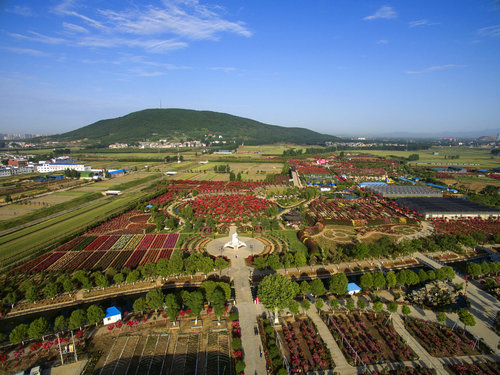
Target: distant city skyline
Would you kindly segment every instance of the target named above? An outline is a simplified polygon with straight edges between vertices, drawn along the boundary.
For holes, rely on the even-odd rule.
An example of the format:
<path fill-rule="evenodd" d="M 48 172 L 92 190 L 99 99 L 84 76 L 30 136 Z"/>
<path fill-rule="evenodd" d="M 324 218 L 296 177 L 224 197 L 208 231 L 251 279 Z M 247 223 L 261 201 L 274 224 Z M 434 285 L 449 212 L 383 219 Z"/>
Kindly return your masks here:
<path fill-rule="evenodd" d="M 7 0 L 2 3 L 0 12 L 0 133 L 59 133 L 75 129 L 105 118 L 112 118 L 148 108 L 180 108 L 224 112 L 274 125 L 300 127 L 335 135 L 362 135 L 366 134 L 468 132 L 475 130 L 500 129 L 500 0 L 424 0 L 416 2 L 328 0 L 305 2 L 227 0 L 223 1 L 179 0 L 149 1 L 108 1 L 58 0 L 45 2 Z"/>

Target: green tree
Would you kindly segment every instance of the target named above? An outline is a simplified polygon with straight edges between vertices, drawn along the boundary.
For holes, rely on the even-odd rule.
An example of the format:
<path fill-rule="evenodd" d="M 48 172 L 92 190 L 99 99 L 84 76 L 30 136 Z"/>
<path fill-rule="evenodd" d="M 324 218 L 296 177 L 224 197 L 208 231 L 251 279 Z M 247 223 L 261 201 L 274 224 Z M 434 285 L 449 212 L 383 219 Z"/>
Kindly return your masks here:
<path fill-rule="evenodd" d="M 468 310 L 464 309 L 462 309 L 459 313 L 459 318 L 462 323 L 464 323 L 464 330 L 466 326 L 475 326 L 476 323 L 474 315 L 471 314 Z"/>
<path fill-rule="evenodd" d="M 478 264 L 473 262 L 469 262 L 468 264 L 467 262 L 466 270 L 467 274 L 473 277 L 476 277 L 480 275 L 482 271 L 481 266 Z"/>
<path fill-rule="evenodd" d="M 149 291 L 146 295 L 146 303 L 147 307 L 153 309 L 157 312 L 159 308 L 163 307 L 164 301 L 164 295 L 161 290 L 157 289 L 156 289 Z"/>
<path fill-rule="evenodd" d="M 306 256 L 301 251 L 297 251 L 295 254 L 294 258 L 294 262 L 296 266 L 296 267 L 300 268 L 305 266 L 307 262 Z"/>
<path fill-rule="evenodd" d="M 102 307 L 92 304 L 94 305 L 89 306 L 87 310 L 87 321 L 89 324 L 93 324 L 98 325 L 98 323 L 102 322 L 105 316 L 105 314 L 102 308 Z"/>
<path fill-rule="evenodd" d="M 288 306 L 291 313 L 295 315 L 296 314 L 298 314 L 299 310 L 299 303 L 295 300 L 291 300 L 289 306 Z"/>
<path fill-rule="evenodd" d="M 57 295 L 58 291 L 58 287 L 56 283 L 52 282 L 51 282 L 47 284 L 44 289 L 44 295 L 48 298 L 52 298 L 52 299 Z"/>
<path fill-rule="evenodd" d="M 316 297 L 321 296 L 325 294 L 326 290 L 322 281 L 320 278 L 315 278 L 310 284 L 310 291 L 312 295 Z"/>
<path fill-rule="evenodd" d="M 373 306 L 373 310 L 374 310 L 376 314 L 381 312 L 383 308 L 383 303 L 381 301 L 378 301 L 374 302 Z"/>
<path fill-rule="evenodd" d="M 278 310 L 286 308 L 294 297 L 294 289 L 291 281 L 285 276 L 278 274 L 272 274 L 264 277 L 264 278 L 259 285 L 257 294 L 260 301 L 269 309 L 274 309 L 276 318 L 277 318 Z"/>
<path fill-rule="evenodd" d="M 333 293 L 339 295 L 344 295 L 347 289 L 348 280 L 345 274 L 343 273 L 336 273 L 331 276 L 330 280 L 330 284 L 329 291 Z"/>
<path fill-rule="evenodd" d="M 33 285 L 31 285 L 26 291 L 25 297 L 28 301 L 36 303 L 36 302 L 39 298 L 39 290 L 37 286 Z"/>
<path fill-rule="evenodd" d="M 360 311 L 365 309 L 366 307 L 366 301 L 362 298 L 358 298 L 357 301 L 357 307 Z"/>
<path fill-rule="evenodd" d="M 41 317 L 31 322 L 28 329 L 28 336 L 32 339 L 39 339 L 43 337 L 48 332 L 50 327 L 48 322 L 47 321 L 44 317 Z"/>
<path fill-rule="evenodd" d="M 174 251 L 169 262 L 169 270 L 170 270 L 169 274 L 173 275 L 177 275 L 181 273 L 184 268 L 184 263 L 181 252 L 179 251 Z"/>
<path fill-rule="evenodd" d="M 109 281 L 106 275 L 99 273 L 95 278 L 95 282 L 97 286 L 103 289 L 107 287 L 109 285 Z"/>
<path fill-rule="evenodd" d="M 9 292 L 4 299 L 7 304 L 11 306 L 11 308 L 13 308 L 15 303 L 16 303 L 17 299 L 17 294 L 14 292 Z"/>
<path fill-rule="evenodd" d="M 324 302 L 322 298 L 318 297 L 315 300 L 315 305 L 318 310 L 321 310 L 324 305 Z"/>
<path fill-rule="evenodd" d="M 63 316 L 64 315 L 60 315 L 56 317 L 54 321 L 54 329 L 56 332 L 60 332 L 65 330 L 68 326 L 68 319 Z"/>
<path fill-rule="evenodd" d="M 362 275 L 360 279 L 360 283 L 363 290 L 365 291 L 372 288 L 373 286 L 373 277 L 371 273 L 366 273 Z"/>
<path fill-rule="evenodd" d="M 398 304 L 397 302 L 393 301 L 388 303 L 387 304 L 387 309 L 390 313 L 394 313 L 397 312 Z"/>
<path fill-rule="evenodd" d="M 224 314 L 225 310 L 225 306 L 226 300 L 224 291 L 219 287 L 217 287 L 212 293 L 210 302 L 213 307 L 216 317 L 220 319 L 220 317 Z"/>
<path fill-rule="evenodd" d="M 419 278 L 419 279 L 421 283 L 425 283 L 428 279 L 428 275 L 426 271 L 422 269 L 421 268 L 418 274 Z"/>
<path fill-rule="evenodd" d="M 74 284 L 72 280 L 68 278 L 65 278 L 62 283 L 62 286 L 65 292 L 67 293 L 71 293 L 74 289 Z"/>
<path fill-rule="evenodd" d="M 348 311 L 352 312 L 354 310 L 355 306 L 354 302 L 352 298 L 350 298 L 346 300 L 346 304 L 345 304 Z"/>
<path fill-rule="evenodd" d="M 386 282 L 388 287 L 391 288 L 395 287 L 397 283 L 397 279 L 396 275 L 394 271 L 388 271 L 386 275 Z"/>
<path fill-rule="evenodd" d="M 330 307 L 334 310 L 336 310 L 338 309 L 340 304 L 338 299 L 332 296 L 331 298 L 330 296 L 329 303 Z"/>
<path fill-rule="evenodd" d="M 175 294 L 170 293 L 165 296 L 165 301 L 166 311 L 169 318 L 172 321 L 176 320 L 178 312 L 180 307 L 176 297 Z"/>
<path fill-rule="evenodd" d="M 305 299 L 301 301 L 301 306 L 304 311 L 308 311 L 310 307 L 310 305 L 311 305 L 309 300 L 307 299 Z"/>
<path fill-rule="evenodd" d="M 136 299 L 133 304 L 133 308 L 136 313 L 138 313 L 140 312 L 141 314 L 146 310 L 147 306 L 147 304 L 145 298 L 141 297 L 140 297 Z"/>
<path fill-rule="evenodd" d="M 409 315 L 411 312 L 411 310 L 409 306 L 407 305 L 403 305 L 402 308 L 402 313 L 405 315 Z"/>
<path fill-rule="evenodd" d="M 135 284 L 139 279 L 140 278 L 140 274 L 138 270 L 133 270 L 135 271 L 132 271 L 127 275 L 126 280 L 129 283 Z"/>
<path fill-rule="evenodd" d="M 123 282 L 125 278 L 123 274 L 124 273 L 118 272 L 120 273 L 116 273 L 113 277 L 113 280 L 115 284 L 119 284 L 123 283 Z"/>
<path fill-rule="evenodd" d="M 439 322 L 444 323 L 446 321 L 447 317 L 445 312 L 439 312 L 436 317 Z"/>
<path fill-rule="evenodd" d="M 446 273 L 444 269 L 444 267 L 443 267 L 441 268 L 440 268 L 435 271 L 436 273 L 436 278 L 439 280 L 444 281 L 446 278 Z"/>
<path fill-rule="evenodd" d="M 81 328 L 85 323 L 86 325 L 86 314 L 84 310 L 82 309 L 73 310 L 70 316 L 68 326 L 70 330 L 75 330 L 73 329 Z"/>
<path fill-rule="evenodd" d="M 378 290 L 381 288 L 385 287 L 386 283 L 386 280 L 384 275 L 382 271 L 378 270 L 379 271 L 375 271 L 373 275 L 373 286 Z"/>
<path fill-rule="evenodd" d="M 190 294 L 186 304 L 191 310 L 191 316 L 195 316 L 196 318 L 196 323 L 197 325 L 197 320 L 200 313 L 203 307 L 203 303 L 204 301 L 202 293 L 199 291 L 195 291 L 191 293 Z"/>
<path fill-rule="evenodd" d="M 19 324 L 11 331 L 9 335 L 9 339 L 12 344 L 16 344 L 24 342 L 28 334 L 28 328 L 29 328 L 27 324 Z"/>
<path fill-rule="evenodd" d="M 221 270 L 226 268 L 229 266 L 229 262 L 227 261 L 222 257 L 217 257 L 214 262 L 214 265 L 217 270 Z"/>

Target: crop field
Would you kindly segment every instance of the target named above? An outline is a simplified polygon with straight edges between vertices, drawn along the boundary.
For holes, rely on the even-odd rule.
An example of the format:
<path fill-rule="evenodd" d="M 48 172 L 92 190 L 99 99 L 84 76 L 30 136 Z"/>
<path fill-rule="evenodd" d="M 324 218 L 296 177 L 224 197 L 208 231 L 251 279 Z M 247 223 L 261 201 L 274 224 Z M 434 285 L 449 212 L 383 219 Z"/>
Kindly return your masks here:
<path fill-rule="evenodd" d="M 4 236 L 0 238 L 0 260 L 5 264 L 25 256 L 31 251 L 71 234 L 71 230 L 76 231 L 95 221 L 96 218 L 105 217 L 110 214 L 121 209 L 141 196 L 141 192 L 134 192 L 125 196 L 115 197 L 86 206 L 77 210 L 57 217 Z"/>
<path fill-rule="evenodd" d="M 420 163 L 440 163 L 444 165 L 455 163 L 459 164 L 479 164 L 477 165 L 470 165 L 470 167 L 479 168 L 493 168 L 498 166 L 500 162 L 500 157 L 496 156 L 492 158 L 492 155 L 488 149 L 457 147 L 433 147 L 427 150 L 409 151 L 398 151 L 370 150 L 365 152 L 378 156 L 389 157 L 391 155 L 408 158 L 407 157 L 412 154 L 419 154 L 419 160 L 415 162 L 411 162 L 411 164 Z M 453 156 L 455 155 L 459 155 L 459 159 L 445 159 L 446 156 Z M 433 155 L 434 151 L 439 152 L 439 155 Z M 359 152 L 363 152 L 361 149 Z"/>
<path fill-rule="evenodd" d="M 247 145 L 238 147 L 238 152 L 250 152 L 248 153 L 260 152 L 261 154 L 276 155 L 282 155 L 284 150 L 288 150 L 294 148 L 297 150 L 305 148 L 302 146 L 278 144 L 280 145 L 271 145 L 251 146 Z"/>

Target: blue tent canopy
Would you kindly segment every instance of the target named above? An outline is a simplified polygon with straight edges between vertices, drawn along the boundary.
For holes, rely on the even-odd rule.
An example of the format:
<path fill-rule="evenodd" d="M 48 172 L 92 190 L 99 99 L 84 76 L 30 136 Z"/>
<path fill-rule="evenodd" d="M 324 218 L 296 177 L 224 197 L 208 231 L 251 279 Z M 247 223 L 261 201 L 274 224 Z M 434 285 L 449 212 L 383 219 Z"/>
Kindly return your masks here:
<path fill-rule="evenodd" d="M 106 313 L 105 318 L 107 318 L 112 317 L 117 315 L 121 315 L 121 311 L 116 306 L 112 306 L 106 309 Z"/>

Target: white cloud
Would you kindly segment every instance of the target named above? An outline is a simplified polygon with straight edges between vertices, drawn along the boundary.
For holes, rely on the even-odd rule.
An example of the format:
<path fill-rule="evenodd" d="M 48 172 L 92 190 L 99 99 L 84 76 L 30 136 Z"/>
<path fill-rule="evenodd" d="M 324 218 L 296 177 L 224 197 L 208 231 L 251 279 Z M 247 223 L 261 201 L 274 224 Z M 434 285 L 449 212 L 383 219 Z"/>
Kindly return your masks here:
<path fill-rule="evenodd" d="M 188 43 L 172 40 L 150 39 L 134 39 L 118 37 L 92 36 L 83 38 L 78 43 L 79 45 L 91 47 L 116 48 L 126 46 L 132 48 L 139 47 L 147 50 L 150 52 L 161 52 L 185 48 Z"/>
<path fill-rule="evenodd" d="M 5 9 L 7 12 L 17 14 L 22 16 L 29 17 L 34 15 L 31 8 L 27 6 L 21 6 L 17 5 L 12 8 L 9 8 Z"/>
<path fill-rule="evenodd" d="M 209 70 L 220 71 L 229 72 L 238 70 L 234 67 L 210 67 Z"/>
<path fill-rule="evenodd" d="M 220 14 L 204 5 L 200 5 L 197 1 L 181 2 L 164 2 L 164 8 L 149 6 L 142 10 L 137 9 L 119 12 L 111 10 L 99 10 L 100 14 L 106 18 L 113 28 L 121 32 L 126 33 L 142 35 L 149 35 L 169 33 L 173 34 L 179 37 L 183 37 L 191 39 L 217 39 L 219 33 L 224 32 L 233 33 L 247 37 L 249 37 L 253 34 L 240 22 L 234 22 L 223 19 Z"/>
<path fill-rule="evenodd" d="M 465 66 L 466 65 L 447 64 L 445 65 L 433 66 L 417 71 L 408 71 L 405 73 L 410 74 L 417 74 L 428 73 L 436 71 L 451 69 L 460 68 L 464 68 Z"/>
<path fill-rule="evenodd" d="M 376 44 L 383 45 L 390 43 L 387 41 L 389 40 L 382 39 L 378 41 L 377 40 Z"/>
<path fill-rule="evenodd" d="M 74 24 L 65 22 L 63 22 L 63 26 L 68 32 L 73 33 L 89 33 L 89 30 L 79 25 Z"/>
<path fill-rule="evenodd" d="M 367 16 L 362 19 L 366 20 L 385 19 L 393 19 L 398 17 L 397 13 L 392 7 L 388 6 L 383 6 L 379 9 L 372 15 Z"/>
<path fill-rule="evenodd" d="M 0 48 L 11 52 L 33 56 L 41 57 L 42 56 L 47 56 L 48 54 L 44 52 L 34 49 L 23 48 L 13 47 L 0 47 Z"/>
<path fill-rule="evenodd" d="M 500 25 L 493 25 L 491 26 L 485 27 L 480 29 L 477 31 L 478 35 L 482 36 L 483 37 L 500 37 Z"/>
<path fill-rule="evenodd" d="M 66 41 L 65 39 L 48 36 L 46 35 L 31 31 L 27 32 L 32 35 L 26 35 L 14 33 L 9 33 L 10 36 L 20 39 L 22 39 L 41 42 L 41 43 L 52 44 L 60 44 Z"/>
<path fill-rule="evenodd" d="M 440 23 L 432 22 L 431 22 L 426 19 L 422 19 L 418 20 L 412 21 L 408 23 L 410 28 L 412 28 L 422 26 L 427 26 L 436 25 Z"/>

